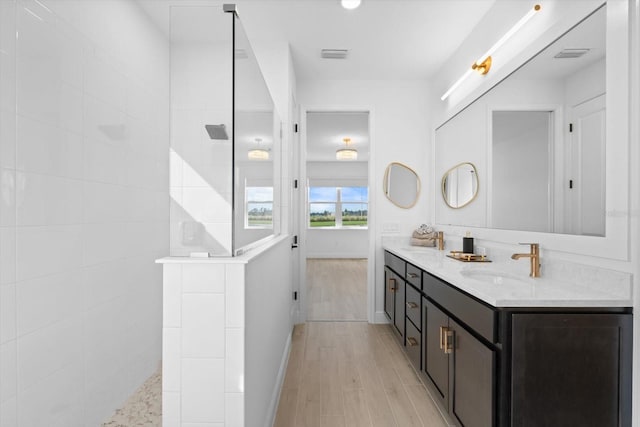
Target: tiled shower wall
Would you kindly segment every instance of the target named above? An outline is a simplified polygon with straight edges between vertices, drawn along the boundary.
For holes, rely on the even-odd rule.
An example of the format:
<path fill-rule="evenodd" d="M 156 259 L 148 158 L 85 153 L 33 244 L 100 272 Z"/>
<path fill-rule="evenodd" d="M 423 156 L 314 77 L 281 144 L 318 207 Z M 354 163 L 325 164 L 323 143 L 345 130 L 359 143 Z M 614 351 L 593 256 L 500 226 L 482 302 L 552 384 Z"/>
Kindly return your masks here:
<path fill-rule="evenodd" d="M 162 272 L 153 260 L 168 253 L 169 208 L 168 181 L 169 122 L 169 44 L 132 0 L 0 0 L 0 399 L 0 427 L 61 426 L 97 426 L 157 368 L 161 355 Z"/>

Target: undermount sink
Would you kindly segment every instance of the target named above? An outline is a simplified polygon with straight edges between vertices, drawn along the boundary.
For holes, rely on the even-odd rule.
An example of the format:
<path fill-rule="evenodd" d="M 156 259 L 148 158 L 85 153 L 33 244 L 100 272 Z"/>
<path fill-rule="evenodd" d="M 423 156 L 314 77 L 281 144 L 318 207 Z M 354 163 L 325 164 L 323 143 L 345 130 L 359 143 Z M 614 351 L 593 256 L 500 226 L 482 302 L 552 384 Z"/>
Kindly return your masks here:
<path fill-rule="evenodd" d="M 466 277 L 491 284 L 505 286 L 514 286 L 528 285 L 529 282 L 528 278 L 516 276 L 516 274 L 499 271 L 495 271 L 480 269 L 469 269 L 461 271 L 461 274 Z"/>

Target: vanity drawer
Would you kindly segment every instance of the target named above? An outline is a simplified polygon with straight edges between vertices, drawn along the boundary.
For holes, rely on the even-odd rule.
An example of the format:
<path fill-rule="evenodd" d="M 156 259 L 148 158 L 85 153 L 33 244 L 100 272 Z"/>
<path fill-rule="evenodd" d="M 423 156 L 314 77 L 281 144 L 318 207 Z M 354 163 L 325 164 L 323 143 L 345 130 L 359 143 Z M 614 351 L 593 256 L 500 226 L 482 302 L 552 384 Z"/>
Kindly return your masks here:
<path fill-rule="evenodd" d="M 416 288 L 419 290 L 422 290 L 422 270 L 415 266 L 411 264 L 407 263 L 406 266 L 406 275 L 405 277 L 407 282 L 412 284 Z"/>
<path fill-rule="evenodd" d="M 412 322 L 407 320 L 406 325 L 406 338 L 405 347 L 406 353 L 410 361 L 417 371 L 420 372 L 421 368 L 421 334 Z"/>
<path fill-rule="evenodd" d="M 455 317 L 492 343 L 495 343 L 497 339 L 497 311 L 483 303 L 465 294 L 456 288 L 437 278 L 425 272 L 423 276 L 423 290 L 427 297 L 435 302 L 443 308 L 448 311 L 451 316 Z"/>
<path fill-rule="evenodd" d="M 385 250 L 385 265 L 387 266 L 400 276 L 404 278 L 406 269 L 405 270 L 406 263 L 404 260 Z"/>
<path fill-rule="evenodd" d="M 411 320 L 413 324 L 420 328 L 421 322 L 421 309 L 420 304 L 421 300 L 421 296 L 420 292 L 410 285 L 406 287 L 406 314 L 407 318 Z"/>

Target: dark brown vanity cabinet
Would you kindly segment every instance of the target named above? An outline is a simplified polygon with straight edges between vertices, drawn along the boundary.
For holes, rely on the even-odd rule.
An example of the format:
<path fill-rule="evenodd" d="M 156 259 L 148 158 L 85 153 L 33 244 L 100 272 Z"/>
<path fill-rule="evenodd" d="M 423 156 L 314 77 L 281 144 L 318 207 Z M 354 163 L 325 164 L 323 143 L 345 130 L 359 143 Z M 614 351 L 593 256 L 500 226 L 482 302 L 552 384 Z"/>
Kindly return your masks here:
<path fill-rule="evenodd" d="M 631 376 L 632 314 L 582 313 L 549 314 L 529 313 L 512 313 L 511 322 L 511 427 L 542 426 L 618 427 L 631 425 Z"/>
<path fill-rule="evenodd" d="M 385 310 L 396 330 L 403 333 L 402 342 L 407 355 L 450 423 L 462 427 L 537 427 L 542 426 L 631 427 L 632 308 L 627 307 L 494 307 L 393 255 L 385 252 Z"/>
<path fill-rule="evenodd" d="M 496 350 L 486 345 L 433 303 L 425 298 L 423 302 L 423 339 L 425 343 L 424 353 L 423 372 L 434 387 L 441 405 L 459 425 L 473 427 L 495 426 L 496 370 Z"/>

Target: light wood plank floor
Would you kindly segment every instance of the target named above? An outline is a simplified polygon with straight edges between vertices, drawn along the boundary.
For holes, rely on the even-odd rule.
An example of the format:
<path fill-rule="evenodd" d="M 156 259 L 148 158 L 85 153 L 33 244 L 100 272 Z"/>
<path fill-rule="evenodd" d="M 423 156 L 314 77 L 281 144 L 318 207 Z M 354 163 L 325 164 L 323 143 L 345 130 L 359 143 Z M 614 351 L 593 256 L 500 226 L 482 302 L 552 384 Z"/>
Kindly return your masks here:
<path fill-rule="evenodd" d="M 365 322 L 311 322 L 294 327 L 291 351 L 276 417 L 275 427 L 350 427 L 354 426 L 381 427 L 406 427 L 411 426 L 446 427 L 445 423 L 424 386 L 401 349 L 388 325 L 372 325 Z"/>
<path fill-rule="evenodd" d="M 366 303 L 367 259 L 307 259 L 307 267 L 306 280 L 308 292 L 308 317 L 309 321 L 342 320 L 367 320 Z"/>

